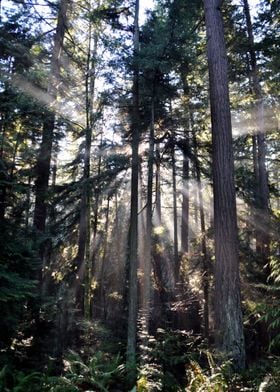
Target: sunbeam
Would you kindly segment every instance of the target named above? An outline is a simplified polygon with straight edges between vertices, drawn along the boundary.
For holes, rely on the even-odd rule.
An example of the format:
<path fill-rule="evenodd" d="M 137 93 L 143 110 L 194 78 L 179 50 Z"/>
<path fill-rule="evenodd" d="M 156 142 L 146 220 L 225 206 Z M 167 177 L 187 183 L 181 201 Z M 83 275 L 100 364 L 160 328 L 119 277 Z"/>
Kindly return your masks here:
<path fill-rule="evenodd" d="M 270 106 L 264 106 L 263 111 L 261 115 L 262 119 L 260 121 L 260 116 L 256 108 L 250 110 L 239 112 L 233 112 L 232 117 L 233 137 L 237 138 L 241 136 L 252 134 L 250 135 L 261 133 L 259 132 L 268 133 L 274 130 L 279 129 L 279 110 Z"/>

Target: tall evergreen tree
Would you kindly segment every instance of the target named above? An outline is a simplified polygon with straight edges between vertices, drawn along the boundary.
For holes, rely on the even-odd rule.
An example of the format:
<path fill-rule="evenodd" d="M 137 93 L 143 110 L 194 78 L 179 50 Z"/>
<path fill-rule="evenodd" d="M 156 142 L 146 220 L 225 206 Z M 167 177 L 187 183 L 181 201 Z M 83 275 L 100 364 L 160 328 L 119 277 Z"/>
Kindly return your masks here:
<path fill-rule="evenodd" d="M 128 325 L 127 348 L 127 362 L 129 366 L 135 367 L 136 353 L 136 341 L 137 319 L 138 296 L 137 291 L 138 279 L 137 281 L 138 258 L 138 207 L 139 155 L 139 143 L 140 139 L 139 118 L 139 71 L 137 63 L 137 60 L 139 52 L 139 0 L 135 0 L 134 23 L 134 34 L 133 38 L 134 60 L 133 83 L 132 92 L 133 96 L 132 125 L 131 123 L 132 139 L 131 145 L 132 151 L 132 166 L 131 189 L 131 210 L 130 217 L 129 250 L 129 279 L 128 302 Z M 131 371 L 134 373 L 135 369 Z M 134 378 L 135 374 L 131 376 Z"/>
<path fill-rule="evenodd" d="M 54 133 L 56 114 L 56 107 L 59 90 L 59 86 L 61 82 L 61 64 L 63 48 L 63 43 L 66 27 L 67 9 L 69 5 L 69 1 L 61 0 L 58 8 L 57 23 L 56 30 L 53 41 L 53 50 L 51 58 L 50 77 L 47 91 L 50 97 L 50 107 L 45 113 L 45 117 L 42 128 L 42 137 L 36 167 L 35 195 L 34 226 L 36 230 L 41 233 L 45 233 L 47 214 L 47 199 L 50 171 Z M 42 260 L 42 270 L 39 274 L 39 279 L 42 280 L 42 273 L 44 268 L 45 244 L 41 243 L 40 256 Z"/>
<path fill-rule="evenodd" d="M 222 13 L 222 0 L 204 0 L 204 4 L 207 34 L 207 50 L 209 70 L 211 114 L 213 149 L 213 177 L 214 199 L 214 222 L 215 244 L 215 293 L 214 297 L 215 315 L 215 332 L 217 348 L 229 358 L 233 359 L 233 365 L 240 370 L 245 367 L 245 354 L 240 292 L 238 241 L 234 179 L 234 168 L 232 144 L 232 136 L 228 81 L 228 71 Z"/>

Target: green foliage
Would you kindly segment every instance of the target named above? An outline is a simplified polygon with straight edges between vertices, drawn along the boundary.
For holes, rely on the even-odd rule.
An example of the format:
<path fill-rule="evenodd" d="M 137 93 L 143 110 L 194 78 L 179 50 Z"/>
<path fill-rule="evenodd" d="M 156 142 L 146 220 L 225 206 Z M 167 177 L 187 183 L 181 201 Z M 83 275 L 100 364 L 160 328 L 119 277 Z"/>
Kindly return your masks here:
<path fill-rule="evenodd" d="M 144 365 L 140 367 L 138 383 L 141 391 L 157 391 L 162 390 L 170 392 L 180 391 L 186 383 L 186 367 L 194 360 L 201 360 L 203 355 L 201 351 L 202 347 L 201 337 L 197 336 L 185 331 L 173 330 L 168 330 L 158 329 L 156 337 L 150 339 L 149 346 L 149 351 Z"/>
<path fill-rule="evenodd" d="M 34 278 L 35 262 L 30 243 L 26 237 L 19 231 L 5 223 L 1 226 L 0 237 L 0 291 L 1 317 L 0 321 L 1 337 L 1 348 L 5 349 L 15 334 L 18 328 L 20 322 L 23 318 L 26 310 L 27 301 L 35 296 L 36 281 Z"/>
<path fill-rule="evenodd" d="M 29 374 L 24 374 L 23 372 L 12 369 L 6 364 L 0 371 L 0 390 L 4 392 L 30 392 L 35 391 L 33 392 L 38 392 L 42 390 L 43 382 L 42 375 L 37 372 L 33 372 Z"/>
<path fill-rule="evenodd" d="M 267 356 L 269 357 L 264 357 L 253 364 L 243 373 L 241 378 L 239 378 L 239 385 L 244 384 L 247 391 L 253 391 L 278 392 L 280 383 L 280 358 L 276 356 Z"/>
<path fill-rule="evenodd" d="M 191 392 L 224 392 L 228 391 L 228 384 L 221 368 L 211 368 L 211 374 L 208 374 L 201 368 L 197 362 L 193 361 L 192 360 L 187 370 L 187 374 L 189 381 L 186 391 Z"/>
<path fill-rule="evenodd" d="M 96 390 L 105 392 L 109 390 L 110 386 L 119 383 L 123 376 L 124 372 L 124 366 L 121 362 L 121 357 L 118 355 L 114 357 L 110 357 L 100 351 L 94 354 L 86 364 L 81 357 L 76 352 L 71 352 L 65 361 L 66 371 L 65 377 L 74 385 L 78 387 L 82 385 L 86 385 L 88 389 L 93 388 Z"/>
<path fill-rule="evenodd" d="M 7 366 L 4 366 L 0 372 L 0 390 L 5 392 L 73 392 L 83 390 L 89 390 L 97 392 L 106 392 L 110 391 L 112 386 L 116 387 L 123 384 L 124 376 L 124 365 L 121 364 L 121 359 L 119 355 L 113 357 L 109 357 L 99 350 L 86 362 L 82 359 L 80 355 L 71 351 L 64 361 L 64 368 L 65 372 L 63 376 L 51 376 L 48 374 L 33 372 L 27 374 L 20 371 L 12 370 Z"/>
<path fill-rule="evenodd" d="M 280 280 L 280 263 L 279 256 L 275 255 L 271 255 L 269 264 L 271 272 L 270 274 L 270 278 L 275 284 L 271 285 L 264 286 L 268 294 L 269 300 L 257 308 L 260 310 L 262 315 L 262 319 L 267 323 L 272 337 L 269 346 L 269 351 L 279 350 L 280 346 L 280 335 L 279 331 L 280 323 L 280 288 L 279 284 Z"/>
<path fill-rule="evenodd" d="M 162 391 L 162 389 L 163 385 L 162 380 L 164 376 L 161 366 L 155 363 L 149 363 L 142 366 L 141 366 L 139 370 L 139 374 L 137 382 L 137 391 L 140 392 L 151 392 Z"/>

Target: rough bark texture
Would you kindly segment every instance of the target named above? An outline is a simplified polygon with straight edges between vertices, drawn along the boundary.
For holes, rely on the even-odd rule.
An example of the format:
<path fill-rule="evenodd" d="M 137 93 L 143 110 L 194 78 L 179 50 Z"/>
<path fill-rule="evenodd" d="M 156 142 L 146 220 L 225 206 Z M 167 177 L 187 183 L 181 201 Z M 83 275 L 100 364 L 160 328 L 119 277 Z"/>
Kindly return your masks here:
<path fill-rule="evenodd" d="M 69 1 L 65 0 L 61 0 L 59 4 L 56 32 L 54 38 L 54 43 L 51 61 L 50 77 L 48 87 L 48 93 L 51 98 L 51 106 L 46 110 L 42 130 L 42 138 L 37 159 L 35 170 L 35 203 L 33 221 L 33 226 L 35 230 L 42 235 L 46 230 L 46 224 L 48 212 L 49 184 L 53 144 L 56 112 L 55 114 L 60 80 L 61 58 L 66 27 L 67 12 L 69 5 Z M 50 260 L 52 247 L 50 238 L 40 242 L 39 255 L 41 264 L 37 271 L 37 275 L 42 295 L 47 289 L 48 284 L 47 282 L 48 278 L 46 274 L 47 270 L 46 267 Z"/>
<path fill-rule="evenodd" d="M 41 232 L 45 231 L 47 212 L 47 195 L 50 172 L 50 166 L 52 149 L 55 120 L 55 108 L 52 107 L 50 112 L 46 113 L 45 120 L 43 124 L 42 137 L 36 168 L 35 197 L 34 224 L 35 229 Z M 56 102 L 60 77 L 60 61 L 63 43 L 66 27 L 66 19 L 67 9 L 69 5 L 69 1 L 65 0 L 61 0 L 59 7 L 56 32 L 54 39 L 54 47 L 51 61 L 50 80 L 48 88 L 48 92 L 52 98 L 53 107 Z"/>
<path fill-rule="evenodd" d="M 210 88 L 213 153 L 214 214 L 215 258 L 215 291 L 214 295 L 215 315 L 215 337 L 218 350 L 228 358 L 232 358 L 234 366 L 239 369 L 244 368 L 245 360 L 244 340 L 241 309 L 240 290 L 236 209 L 234 181 L 234 170 L 232 144 L 232 134 L 228 84 L 226 51 L 221 8 L 222 2 L 218 0 L 204 0 L 207 34 L 207 47 Z"/>
<path fill-rule="evenodd" d="M 43 132 L 41 144 L 38 158 L 36 167 L 36 171 L 35 194 L 36 194 L 34 216 L 34 227 L 41 232 L 45 231 L 46 220 L 47 214 L 47 197 L 48 185 L 50 174 L 51 155 L 53 139 L 53 134 L 55 121 L 55 117 L 54 113 L 48 113 L 44 122 L 43 127 Z"/>
<path fill-rule="evenodd" d="M 137 287 L 138 249 L 138 193 L 139 151 L 139 73 L 137 63 L 136 63 L 139 50 L 139 0 L 135 0 L 135 7 L 134 30 L 134 54 L 135 62 L 134 66 L 133 89 L 132 138 L 132 166 L 131 189 L 131 203 L 130 226 L 129 260 L 129 279 L 128 302 L 128 324 L 127 347 L 127 364 L 133 368 L 135 364 L 136 343 L 138 292 Z M 134 381 L 135 373 L 132 369 L 131 376 L 131 380 Z"/>

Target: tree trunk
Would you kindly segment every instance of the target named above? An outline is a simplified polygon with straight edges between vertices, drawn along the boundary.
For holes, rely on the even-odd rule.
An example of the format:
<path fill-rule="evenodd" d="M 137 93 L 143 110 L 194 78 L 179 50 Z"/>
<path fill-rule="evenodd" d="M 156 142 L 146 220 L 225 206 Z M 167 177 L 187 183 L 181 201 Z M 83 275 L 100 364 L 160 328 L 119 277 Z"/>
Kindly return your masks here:
<path fill-rule="evenodd" d="M 194 131 L 192 132 L 193 140 L 193 144 L 195 164 L 196 177 L 198 189 L 198 202 L 200 217 L 201 238 L 201 242 L 202 264 L 202 283 L 204 300 L 203 309 L 204 333 L 205 338 L 209 338 L 209 270 L 208 265 L 209 261 L 207 249 L 206 238 L 206 229 L 204 208 L 203 197 L 203 192 L 201 180 L 201 172 L 197 152 L 198 149 L 196 136 Z"/>
<path fill-rule="evenodd" d="M 156 190 L 156 198 L 155 202 L 156 210 L 156 223 L 159 227 L 161 224 L 161 183 L 160 166 L 161 162 L 160 157 L 160 152 L 159 143 L 157 143 L 156 146 L 156 177 L 155 182 L 156 182 L 155 186 Z"/>
<path fill-rule="evenodd" d="M 254 157 L 254 168 L 256 188 L 255 203 L 256 211 L 255 218 L 257 227 L 256 228 L 256 247 L 257 251 L 262 257 L 263 265 L 268 264 L 269 248 L 269 237 L 268 233 L 269 229 L 269 200 L 268 177 L 266 166 L 266 147 L 264 123 L 264 115 L 263 100 L 260 82 L 258 74 L 258 69 L 254 41 L 253 31 L 248 0 L 243 0 L 244 10 L 248 37 L 249 49 L 249 55 L 251 76 L 250 78 L 255 99 L 256 107 L 256 134 L 253 147 Z M 259 227 L 260 222 L 262 222 L 262 227 Z"/>
<path fill-rule="evenodd" d="M 228 83 L 226 50 L 221 9 L 222 4 L 221 0 L 204 0 L 207 35 L 207 49 L 209 73 L 212 132 L 213 152 L 213 177 L 214 199 L 214 227 L 215 249 L 215 291 L 214 295 L 215 313 L 215 334 L 217 349 L 227 357 L 233 359 L 233 365 L 238 369 L 244 368 L 245 364 L 244 338 L 241 307 L 238 250 L 238 239 L 234 177 L 234 168 L 232 142 L 232 133 Z"/>
<path fill-rule="evenodd" d="M 51 204 L 49 211 L 49 220 L 50 224 L 49 231 L 50 234 L 48 239 L 45 241 L 44 248 L 44 266 L 50 265 L 53 249 L 52 237 L 55 236 L 56 218 L 56 213 L 55 204 Z M 52 282 L 53 284 L 52 271 L 50 268 L 43 269 L 42 284 L 42 293 L 45 295 L 51 295 L 53 287 L 51 284 Z M 56 182 L 57 178 L 57 156 L 58 154 L 56 150 L 53 156 L 52 168 L 51 185 L 51 191 L 53 195 L 55 191 Z"/>
<path fill-rule="evenodd" d="M 181 251 L 183 254 L 188 252 L 189 248 L 188 244 L 189 240 L 189 159 L 187 155 L 183 151 L 183 181 L 182 204 L 182 210 L 181 233 Z M 186 143 L 188 148 L 189 143 L 187 138 Z"/>
<path fill-rule="evenodd" d="M 186 78 L 186 71 L 181 74 L 182 85 L 183 84 L 184 97 L 188 102 L 188 103 L 184 109 L 184 114 L 186 126 L 185 131 L 185 136 L 184 145 L 182 150 L 183 154 L 183 159 L 182 178 L 183 182 L 182 197 L 182 208 L 181 231 L 181 250 L 182 254 L 187 253 L 189 249 L 189 194 L 189 189 L 190 169 L 189 160 L 190 140 L 189 142 L 190 134 L 190 120 L 188 110 L 189 112 L 189 88 Z"/>
<path fill-rule="evenodd" d="M 37 230 L 43 233 L 45 229 L 47 213 L 47 195 L 50 172 L 50 167 L 52 147 L 55 122 L 55 104 L 57 99 L 60 76 L 60 62 L 66 26 L 66 19 L 67 9 L 69 5 L 69 1 L 65 0 L 61 0 L 59 6 L 57 24 L 54 40 L 54 47 L 51 61 L 50 80 L 48 87 L 48 92 L 52 98 L 52 104 L 51 111 L 46 113 L 42 131 L 42 138 L 36 168 L 35 197 L 34 226 Z"/>
<path fill-rule="evenodd" d="M 95 84 L 95 59 L 97 51 L 98 35 L 95 31 L 92 41 L 92 31 L 91 22 L 89 22 L 89 35 L 87 59 L 86 70 L 85 90 L 86 96 L 86 119 L 85 138 L 84 161 L 82 184 L 82 189 L 80 213 L 79 236 L 77 260 L 79 271 L 79 279 L 80 283 L 84 283 L 84 293 L 81 287 L 79 289 L 79 294 L 77 297 L 78 304 L 84 313 L 86 318 L 90 319 L 91 303 L 91 290 L 92 264 L 90 258 L 90 217 L 91 213 L 90 202 L 92 192 L 91 191 L 91 187 L 89 182 L 90 178 L 91 160 L 91 148 L 93 128 L 93 107 Z"/>
<path fill-rule="evenodd" d="M 109 221 L 110 201 L 110 197 L 108 194 L 107 199 L 106 213 L 105 220 L 105 226 L 103 238 L 103 253 L 101 261 L 101 267 L 99 281 L 98 293 L 99 299 L 98 297 L 96 301 L 97 303 L 98 301 L 97 306 L 99 306 L 100 311 L 98 312 L 105 321 L 106 319 L 106 292 L 104 283 L 105 273 L 105 266 L 107 255 L 108 242 L 109 234 L 108 236 L 109 226 Z"/>
<path fill-rule="evenodd" d="M 150 315 L 151 286 L 151 269 L 152 247 L 152 223 L 153 201 L 153 176 L 154 154 L 154 98 L 153 96 L 151 106 L 151 119 L 149 141 L 148 166 L 147 196 L 146 213 L 146 226 L 144 250 L 144 276 L 143 293 L 142 326 L 142 330 L 141 332 L 144 337 L 142 346 L 146 349 L 148 348 L 149 327 Z M 144 357 L 146 357 L 146 353 L 144 353 Z"/>
<path fill-rule="evenodd" d="M 35 169 L 35 203 L 33 223 L 35 230 L 42 234 L 45 233 L 46 225 L 49 183 L 51 160 L 55 123 L 55 105 L 57 100 L 59 83 L 60 81 L 60 63 L 64 38 L 66 27 L 66 22 L 67 10 L 70 3 L 66 0 L 61 0 L 59 6 L 56 32 L 54 38 L 54 45 L 51 62 L 50 76 L 48 88 L 48 92 L 52 99 L 50 110 L 46 111 L 42 129 L 42 139 Z M 39 254 L 41 261 L 41 267 L 38 271 L 38 278 L 42 289 L 43 277 L 43 272 L 45 268 L 47 255 L 46 254 L 48 246 L 47 242 L 43 241 L 39 248 Z"/>
<path fill-rule="evenodd" d="M 137 65 L 139 49 L 139 0 L 135 0 L 134 32 L 133 42 L 134 48 L 134 65 L 133 86 L 132 90 L 133 98 L 132 127 L 132 159 L 131 192 L 130 234 L 129 247 L 129 272 L 128 305 L 128 323 L 127 346 L 127 365 L 131 369 L 130 378 L 133 383 L 135 380 L 136 374 L 135 370 L 136 358 L 136 342 L 137 320 L 138 292 L 137 287 L 138 283 L 137 279 L 138 257 L 138 189 L 139 155 L 139 86 L 139 70 Z"/>
<path fill-rule="evenodd" d="M 178 225 L 177 204 L 177 176 L 176 169 L 175 148 L 175 136 L 173 133 L 171 142 L 172 146 L 171 156 L 172 162 L 172 182 L 173 204 L 173 213 L 174 243 L 174 267 L 176 282 L 178 282 L 180 271 L 180 264 L 178 250 Z"/>

